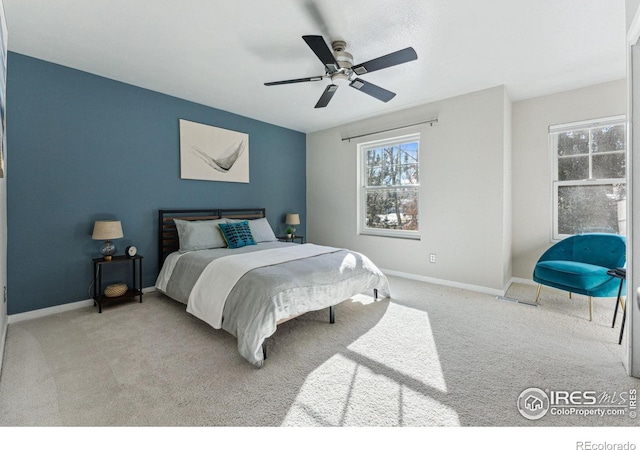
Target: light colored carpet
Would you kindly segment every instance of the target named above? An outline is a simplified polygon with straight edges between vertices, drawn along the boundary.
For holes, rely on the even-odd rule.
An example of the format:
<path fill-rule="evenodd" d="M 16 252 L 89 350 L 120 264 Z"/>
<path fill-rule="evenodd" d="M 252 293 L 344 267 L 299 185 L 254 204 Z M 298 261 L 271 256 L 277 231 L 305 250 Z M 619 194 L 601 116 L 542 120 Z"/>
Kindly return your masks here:
<path fill-rule="evenodd" d="M 283 324 L 268 342 L 268 359 L 263 369 L 255 369 L 237 354 L 235 338 L 223 331 L 215 330 L 184 311 L 184 306 L 158 293 L 145 294 L 144 303 L 130 302 L 106 307 L 101 315 L 91 307 L 9 325 L 0 387 L 0 425 L 11 426 L 475 426 L 637 426 L 639 421 L 624 417 L 547 416 L 535 422 L 523 418 L 516 409 L 517 398 L 524 389 L 532 387 L 553 390 L 589 390 L 612 393 L 640 389 L 640 380 L 627 377 L 622 364 L 623 346 L 617 345 L 619 328 L 610 328 L 615 299 L 595 299 L 594 322 L 588 322 L 587 299 L 543 287 L 542 306 L 535 307 L 473 292 L 389 276 L 393 298 L 375 302 L 364 294 L 337 306 L 336 324 L 328 324 L 328 311 L 313 312 Z M 532 302 L 536 287 L 515 284 L 506 296 Z"/>

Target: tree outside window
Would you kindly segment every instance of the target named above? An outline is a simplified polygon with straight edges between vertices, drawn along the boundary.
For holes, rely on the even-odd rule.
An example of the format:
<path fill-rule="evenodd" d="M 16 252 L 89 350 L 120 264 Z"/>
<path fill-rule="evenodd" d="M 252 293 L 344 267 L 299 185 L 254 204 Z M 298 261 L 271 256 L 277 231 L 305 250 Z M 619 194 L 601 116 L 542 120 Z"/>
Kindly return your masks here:
<path fill-rule="evenodd" d="M 624 116 L 596 121 L 550 127 L 550 140 L 555 157 L 554 180 L 554 239 L 561 239 L 570 235 L 588 232 L 604 232 L 620 234 L 626 234 L 626 130 Z"/>
<path fill-rule="evenodd" d="M 396 139 L 360 144 L 362 189 L 360 199 L 361 233 L 403 237 L 418 237 L 419 221 L 419 135 L 412 135 Z"/>

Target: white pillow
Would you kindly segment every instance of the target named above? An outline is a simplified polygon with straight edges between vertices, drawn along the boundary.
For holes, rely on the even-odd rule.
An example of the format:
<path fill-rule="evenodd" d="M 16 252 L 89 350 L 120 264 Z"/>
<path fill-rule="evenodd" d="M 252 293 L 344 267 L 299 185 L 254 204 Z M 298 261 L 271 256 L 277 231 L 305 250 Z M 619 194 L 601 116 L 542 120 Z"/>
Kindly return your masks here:
<path fill-rule="evenodd" d="M 260 218 L 258 219 L 248 220 L 249 227 L 252 235 L 256 243 L 265 242 L 272 242 L 278 240 L 275 235 L 271 226 L 266 218 Z M 246 219 L 239 220 L 235 219 L 225 219 L 229 223 L 233 223 L 240 222 Z"/>
<path fill-rule="evenodd" d="M 267 218 L 261 218 L 248 221 L 251 232 L 254 238 L 255 242 L 270 242 L 277 241 L 276 237 L 273 230 L 268 221 Z"/>
<path fill-rule="evenodd" d="M 180 246 L 179 252 L 183 253 L 188 251 L 217 248 L 223 248 L 227 246 L 220 230 L 218 224 L 227 222 L 224 219 L 193 221 L 174 219 L 178 234 Z"/>

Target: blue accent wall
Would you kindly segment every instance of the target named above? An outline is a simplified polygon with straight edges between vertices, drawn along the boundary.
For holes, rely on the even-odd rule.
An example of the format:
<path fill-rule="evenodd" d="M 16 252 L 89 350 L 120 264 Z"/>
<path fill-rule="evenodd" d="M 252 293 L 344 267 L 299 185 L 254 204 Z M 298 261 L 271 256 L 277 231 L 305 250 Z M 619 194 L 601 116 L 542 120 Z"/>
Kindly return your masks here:
<path fill-rule="evenodd" d="M 8 275 L 8 314 L 15 314 L 91 298 L 92 258 L 99 257 L 100 242 L 91 239 L 94 220 L 115 219 L 122 221 L 124 238 L 115 241 L 120 254 L 126 245 L 135 244 L 143 257 L 143 287 L 154 286 L 159 268 L 157 258 L 157 213 L 159 209 L 186 208 L 267 208 L 267 217 L 277 234 L 285 231 L 284 217 L 288 211 L 302 214 L 298 234 L 305 234 L 306 200 L 306 135 L 302 133 L 11 52 L 8 61 L 7 102 L 7 135 L 9 151 L 7 155 Z M 231 183 L 180 179 L 179 119 L 184 119 L 249 134 L 250 183 Z M 120 269 L 111 277 L 125 276 Z"/>

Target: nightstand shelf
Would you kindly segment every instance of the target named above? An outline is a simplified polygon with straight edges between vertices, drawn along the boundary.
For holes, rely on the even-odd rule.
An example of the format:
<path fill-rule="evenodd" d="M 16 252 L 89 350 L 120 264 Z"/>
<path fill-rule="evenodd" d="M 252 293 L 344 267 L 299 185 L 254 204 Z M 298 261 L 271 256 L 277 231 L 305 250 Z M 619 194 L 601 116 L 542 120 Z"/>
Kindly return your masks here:
<path fill-rule="evenodd" d="M 123 255 L 114 256 L 108 261 L 103 258 L 99 258 L 93 259 L 94 274 L 93 293 L 94 306 L 99 306 L 99 313 L 102 313 L 102 306 L 111 302 L 134 299 L 135 297 L 139 297 L 139 302 L 142 303 L 142 256 L 138 255 L 131 257 Z M 100 293 L 104 292 L 102 277 L 103 270 L 111 264 L 124 263 L 130 263 L 132 267 L 132 279 L 133 287 L 131 287 L 122 295 L 115 297 L 108 297 Z"/>
<path fill-rule="evenodd" d="M 277 238 L 279 241 L 286 242 L 296 242 L 298 239 L 302 245 L 304 242 L 304 236 L 296 235 L 292 237 L 282 236 L 277 236 Z"/>

